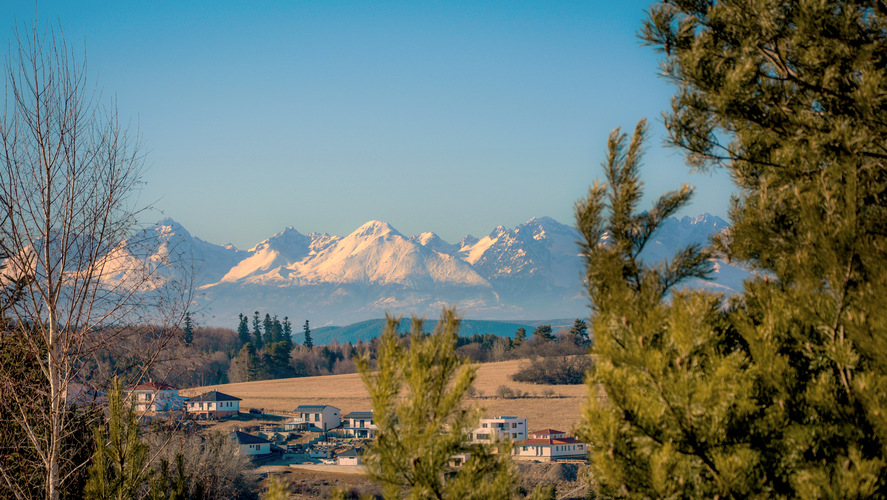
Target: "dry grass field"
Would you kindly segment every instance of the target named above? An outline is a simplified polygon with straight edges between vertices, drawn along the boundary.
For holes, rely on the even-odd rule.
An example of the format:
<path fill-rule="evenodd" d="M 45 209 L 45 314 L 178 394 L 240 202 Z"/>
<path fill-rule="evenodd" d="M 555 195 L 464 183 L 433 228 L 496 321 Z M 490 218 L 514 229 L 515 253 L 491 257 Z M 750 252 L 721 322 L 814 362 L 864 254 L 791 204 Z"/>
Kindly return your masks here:
<path fill-rule="evenodd" d="M 528 418 L 530 430 L 552 428 L 570 432 L 579 421 L 587 390 L 584 385 L 542 385 L 514 382 L 509 378 L 525 360 L 514 360 L 496 363 L 478 364 L 478 378 L 475 383 L 476 394 L 467 403 L 483 409 L 483 416 L 490 417 L 508 415 Z M 260 408 L 269 413 L 290 414 L 300 404 L 328 404 L 339 408 L 343 414 L 353 411 L 364 411 L 372 409 L 369 397 L 359 374 L 352 374 L 272 380 L 211 386 L 184 390 L 180 393 L 185 396 L 192 396 L 214 389 L 241 398 L 241 409 Z M 512 390 L 527 393 L 530 397 L 511 399 L 497 398 L 497 388 L 505 386 Z"/>

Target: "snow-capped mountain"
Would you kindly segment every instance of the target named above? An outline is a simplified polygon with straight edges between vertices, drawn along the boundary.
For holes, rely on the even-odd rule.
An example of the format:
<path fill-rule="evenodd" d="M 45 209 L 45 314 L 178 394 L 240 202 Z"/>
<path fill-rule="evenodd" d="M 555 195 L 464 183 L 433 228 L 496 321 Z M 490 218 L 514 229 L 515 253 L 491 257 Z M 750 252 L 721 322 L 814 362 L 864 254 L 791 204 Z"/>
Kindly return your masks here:
<path fill-rule="evenodd" d="M 371 221 L 344 237 L 313 233 L 305 235 L 290 227 L 246 251 L 211 244 L 193 236 L 177 222 L 167 218 L 124 243 L 118 251 L 126 258 L 117 259 L 120 274 L 137 261 L 168 267 L 161 274 L 174 276 L 172 263 L 186 263 L 198 288 L 195 305 L 206 310 L 206 324 L 233 325 L 238 314 L 256 310 L 312 320 L 312 324 L 343 324 L 391 314 L 436 316 L 443 306 L 455 304 L 460 313 L 471 318 L 495 319 L 583 317 L 588 315 L 588 300 L 582 282 L 584 264 L 578 254 L 578 231 L 547 217 L 535 218 L 512 229 L 500 226 L 482 238 L 467 236 L 454 245 L 429 232 L 407 237 L 385 222 Z M 670 219 L 656 235 L 644 253 L 645 260 L 659 261 L 690 243 L 704 244 L 711 235 L 728 227 L 722 219 L 705 214 L 696 218 Z M 725 290 L 738 289 L 747 273 L 723 262 L 716 262 L 714 281 L 692 284 Z"/>

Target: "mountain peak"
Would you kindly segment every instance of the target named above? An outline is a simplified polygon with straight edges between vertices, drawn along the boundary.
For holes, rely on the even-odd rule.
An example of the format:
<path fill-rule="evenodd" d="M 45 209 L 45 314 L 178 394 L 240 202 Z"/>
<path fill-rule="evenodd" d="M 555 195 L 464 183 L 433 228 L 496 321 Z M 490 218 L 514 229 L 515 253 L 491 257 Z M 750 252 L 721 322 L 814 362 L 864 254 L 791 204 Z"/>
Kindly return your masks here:
<path fill-rule="evenodd" d="M 376 237 L 392 235 L 400 235 L 400 233 L 390 225 L 388 223 L 376 220 L 371 220 L 361 226 L 351 234 L 351 236 L 360 237 Z"/>

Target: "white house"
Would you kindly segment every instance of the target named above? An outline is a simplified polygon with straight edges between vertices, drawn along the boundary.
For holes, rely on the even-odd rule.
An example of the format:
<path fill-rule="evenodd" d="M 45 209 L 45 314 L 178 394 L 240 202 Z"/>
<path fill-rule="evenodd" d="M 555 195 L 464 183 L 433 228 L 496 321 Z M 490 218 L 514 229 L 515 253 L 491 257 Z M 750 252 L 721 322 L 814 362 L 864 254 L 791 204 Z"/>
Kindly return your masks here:
<path fill-rule="evenodd" d="M 362 465 L 361 449 L 351 449 L 337 455 L 337 465 Z"/>
<path fill-rule="evenodd" d="M 201 415 L 205 418 L 210 419 L 216 419 L 238 414 L 241 399 L 214 390 L 191 398 L 186 402 L 188 414 Z"/>
<path fill-rule="evenodd" d="M 239 431 L 233 431 L 229 436 L 238 446 L 238 453 L 244 455 L 259 455 L 270 454 L 271 450 L 270 449 L 271 444 L 268 440 L 246 433 Z"/>
<path fill-rule="evenodd" d="M 140 384 L 125 390 L 125 395 L 132 403 L 136 411 L 141 412 L 151 411 L 156 412 L 179 410 L 183 408 L 185 398 L 179 397 L 177 388 L 165 383 L 151 381 L 149 382 Z"/>
<path fill-rule="evenodd" d="M 343 418 L 343 427 L 344 433 L 348 436 L 359 438 L 368 438 L 373 439 L 376 435 L 377 427 L 373 421 L 373 411 L 357 411 L 346 414 Z"/>
<path fill-rule="evenodd" d="M 472 431 L 471 435 L 472 443 L 490 443 L 509 440 L 513 442 L 527 439 L 527 419 L 511 416 L 500 416 L 496 418 L 488 418 L 480 419 L 479 426 Z"/>
<path fill-rule="evenodd" d="M 341 426 L 340 409 L 329 405 L 300 405 L 295 410 L 297 417 L 287 424 L 287 427 L 304 427 L 309 429 L 314 428 L 321 431 L 325 431 Z"/>
<path fill-rule="evenodd" d="M 566 436 L 564 432 L 552 429 L 544 429 L 531 432 L 530 438 L 514 443 L 513 453 L 517 458 L 543 460 L 565 459 L 569 458 L 580 459 L 587 459 L 587 445 L 572 437 Z"/>

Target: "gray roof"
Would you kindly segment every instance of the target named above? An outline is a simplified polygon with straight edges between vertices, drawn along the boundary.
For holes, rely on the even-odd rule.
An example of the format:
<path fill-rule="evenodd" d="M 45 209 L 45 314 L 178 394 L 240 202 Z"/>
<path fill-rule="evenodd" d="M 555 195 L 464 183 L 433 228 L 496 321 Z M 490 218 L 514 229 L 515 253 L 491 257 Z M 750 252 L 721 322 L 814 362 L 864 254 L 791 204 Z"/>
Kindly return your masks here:
<path fill-rule="evenodd" d="M 190 402 L 211 401 L 239 401 L 242 399 L 236 397 L 225 394 L 214 390 L 189 399 Z"/>
<path fill-rule="evenodd" d="M 351 449 L 338 454 L 337 456 L 340 457 L 358 457 L 362 455 L 362 450 L 358 448 L 354 448 L 356 449 Z"/>
<path fill-rule="evenodd" d="M 338 408 L 333 407 L 329 405 L 299 405 L 295 411 L 298 412 L 322 412 L 325 408 L 329 407 L 338 410 Z"/>
<path fill-rule="evenodd" d="M 347 414 L 342 418 L 347 419 L 373 419 L 373 411 L 354 411 Z"/>
<path fill-rule="evenodd" d="M 236 440 L 240 445 L 257 444 L 262 444 L 271 443 L 268 440 L 249 434 L 239 431 L 234 431 L 229 435 L 231 439 Z"/>

